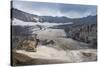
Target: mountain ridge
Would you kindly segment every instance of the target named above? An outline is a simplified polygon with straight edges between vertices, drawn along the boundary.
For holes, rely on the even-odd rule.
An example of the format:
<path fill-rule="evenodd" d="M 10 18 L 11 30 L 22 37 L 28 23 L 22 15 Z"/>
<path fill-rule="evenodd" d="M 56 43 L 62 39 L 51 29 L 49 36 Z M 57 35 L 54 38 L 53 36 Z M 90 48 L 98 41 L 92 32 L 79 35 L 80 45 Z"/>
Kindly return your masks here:
<path fill-rule="evenodd" d="M 96 21 L 97 19 L 97 15 L 93 16 L 89 16 L 81 18 L 69 18 L 64 16 L 60 17 L 55 16 L 57 17 L 49 16 L 39 16 L 34 14 L 30 14 L 17 9 L 13 8 L 11 10 L 11 19 L 16 18 L 26 22 L 43 22 L 41 23 L 46 22 L 55 23 L 53 22 L 58 23 L 64 23 L 68 22 L 81 23 L 85 22 L 86 23 L 93 23 L 98 21 Z M 91 20 L 92 20 L 92 21 L 91 22 Z"/>

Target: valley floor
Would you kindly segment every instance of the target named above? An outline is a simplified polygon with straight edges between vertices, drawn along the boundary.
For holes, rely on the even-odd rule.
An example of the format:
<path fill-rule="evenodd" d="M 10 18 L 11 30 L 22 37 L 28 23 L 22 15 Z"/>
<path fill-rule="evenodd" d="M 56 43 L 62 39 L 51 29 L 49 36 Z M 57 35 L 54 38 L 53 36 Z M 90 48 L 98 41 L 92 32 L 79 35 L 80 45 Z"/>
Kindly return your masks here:
<path fill-rule="evenodd" d="M 50 40 L 54 41 L 54 44 L 45 44 L 44 46 L 43 42 L 40 43 L 43 43 L 37 46 L 37 51 L 35 52 L 30 52 L 23 50 L 18 50 L 18 49 L 14 51 L 13 51 L 12 55 L 13 53 L 13 59 L 12 63 L 15 65 L 34 65 L 45 64 L 49 64 L 64 63 L 72 63 L 83 62 L 96 61 L 97 59 L 97 49 L 93 49 L 89 46 L 90 45 L 82 42 L 79 42 L 70 38 L 66 38 L 65 35 L 66 37 L 64 30 L 58 29 L 49 29 L 39 32 L 37 32 L 38 36 L 39 39 L 42 40 L 50 41 Z"/>
<path fill-rule="evenodd" d="M 20 65 L 25 65 L 30 64 L 28 65 L 32 64 L 31 65 L 33 64 L 35 65 L 42 64 L 48 64 L 63 63 L 70 63 L 79 62 L 83 62 L 96 61 L 97 59 L 97 50 L 95 49 L 87 49 L 73 50 L 65 50 L 67 51 L 63 50 L 58 50 L 54 48 L 45 46 L 38 46 L 37 48 L 37 52 L 28 52 L 24 50 L 16 50 L 15 53 L 16 53 L 15 56 L 18 61 L 22 63 L 17 64 Z"/>

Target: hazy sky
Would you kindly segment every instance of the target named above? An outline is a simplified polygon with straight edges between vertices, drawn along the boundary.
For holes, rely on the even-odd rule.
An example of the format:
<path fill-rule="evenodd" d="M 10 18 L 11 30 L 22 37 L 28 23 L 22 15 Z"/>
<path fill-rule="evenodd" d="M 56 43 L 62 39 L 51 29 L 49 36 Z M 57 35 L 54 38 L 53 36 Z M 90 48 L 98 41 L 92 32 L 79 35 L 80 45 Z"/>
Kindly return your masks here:
<path fill-rule="evenodd" d="M 48 3 L 38 2 L 24 1 L 13 1 L 13 7 L 28 13 L 35 14 L 41 16 L 65 16 L 71 18 L 78 18 L 85 17 L 91 15 L 96 15 L 97 13 L 97 7 L 93 5 L 78 5 L 66 4 L 52 3 Z"/>

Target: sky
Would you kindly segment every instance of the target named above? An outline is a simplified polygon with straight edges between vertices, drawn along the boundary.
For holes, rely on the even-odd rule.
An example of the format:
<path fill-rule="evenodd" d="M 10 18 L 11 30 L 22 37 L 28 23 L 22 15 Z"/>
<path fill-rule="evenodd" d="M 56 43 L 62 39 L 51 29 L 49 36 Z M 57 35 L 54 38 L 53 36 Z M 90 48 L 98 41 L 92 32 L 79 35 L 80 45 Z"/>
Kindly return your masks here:
<path fill-rule="evenodd" d="M 37 15 L 42 16 L 55 16 L 53 17 L 58 16 L 60 17 L 63 16 L 71 18 L 79 18 L 86 17 L 90 15 L 92 15 L 93 16 L 97 14 L 97 6 L 93 5 L 83 5 L 69 4 L 55 3 L 50 3 L 40 2 L 26 1 L 19 1 L 13 0 L 13 4 L 12 7 L 20 10 L 28 13 Z"/>

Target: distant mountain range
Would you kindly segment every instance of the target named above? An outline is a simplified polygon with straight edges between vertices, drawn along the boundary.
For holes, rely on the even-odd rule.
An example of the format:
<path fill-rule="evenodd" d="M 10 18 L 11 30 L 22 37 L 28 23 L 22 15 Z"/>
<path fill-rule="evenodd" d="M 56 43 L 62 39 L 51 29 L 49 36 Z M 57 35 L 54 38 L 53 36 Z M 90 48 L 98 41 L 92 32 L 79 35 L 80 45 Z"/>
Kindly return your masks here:
<path fill-rule="evenodd" d="M 13 8 L 11 10 L 11 19 L 15 19 L 14 18 L 21 20 L 25 22 L 39 22 L 43 23 L 44 22 L 57 23 L 62 23 L 73 22 L 75 24 L 87 24 L 96 23 L 97 21 L 97 15 L 93 16 L 84 17 L 82 18 L 78 18 L 74 19 L 66 17 L 62 16 L 64 17 L 59 17 L 45 16 L 39 16 L 34 14 L 30 14 L 17 9 Z"/>

